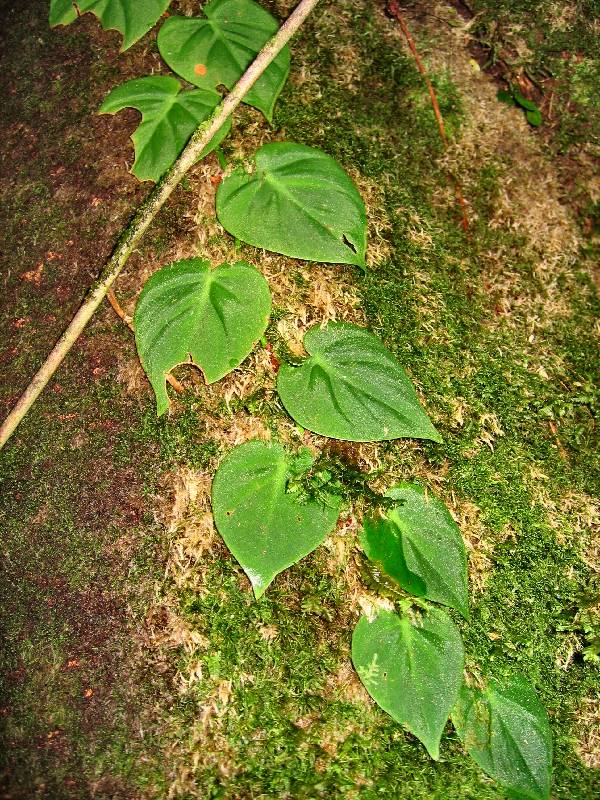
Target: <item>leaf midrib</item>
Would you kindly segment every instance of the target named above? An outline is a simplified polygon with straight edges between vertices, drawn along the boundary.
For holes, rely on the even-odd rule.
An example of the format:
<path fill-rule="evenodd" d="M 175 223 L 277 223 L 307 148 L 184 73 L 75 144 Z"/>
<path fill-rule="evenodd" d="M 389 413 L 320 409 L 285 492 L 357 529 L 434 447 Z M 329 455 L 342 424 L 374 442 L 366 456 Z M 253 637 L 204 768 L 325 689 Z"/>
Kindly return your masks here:
<path fill-rule="evenodd" d="M 397 419 L 401 413 L 399 410 L 382 399 L 375 393 L 371 393 L 358 383 L 342 373 L 333 365 L 325 359 L 321 359 L 318 355 L 312 355 L 305 363 L 314 362 L 310 367 L 311 371 L 314 365 L 318 365 L 324 373 L 330 376 L 330 385 L 332 385 L 331 376 L 351 389 L 354 396 L 366 410 L 370 410 L 365 405 L 364 401 L 360 400 L 358 395 L 362 395 L 374 401 L 378 405 L 389 411 Z M 419 405 L 415 405 L 402 396 L 402 401 L 412 409 L 419 413 L 423 413 Z M 337 400 L 335 400 L 333 405 L 338 405 Z M 333 399 L 334 394 L 333 388 L 331 394 Z M 346 415 L 342 415 L 348 420 Z"/>
<path fill-rule="evenodd" d="M 233 42 L 228 39 L 223 28 L 219 25 L 220 20 L 216 17 L 207 16 L 205 20 L 199 20 L 210 27 L 213 33 L 213 40 L 216 39 L 222 42 L 241 73 L 243 73 L 246 65 L 239 61 L 233 48 Z M 260 48 L 256 49 L 240 42 L 234 42 L 238 48 L 246 50 L 255 56 L 259 52 Z M 254 28 L 259 31 L 262 30 L 255 25 Z M 195 34 L 195 33 L 187 39 L 188 42 Z M 266 40 L 268 42 L 269 35 Z M 247 27 L 253 27 L 249 25 Z"/>
<path fill-rule="evenodd" d="M 265 170 L 263 174 L 265 182 L 273 184 L 275 188 L 289 200 L 292 204 L 298 208 L 308 217 L 316 223 L 321 228 L 325 231 L 327 235 L 339 245 L 343 246 L 343 240 L 337 238 L 331 229 L 313 214 L 295 198 L 292 192 L 286 188 L 285 184 L 278 180 L 273 173 Z M 260 177 L 257 175 L 254 180 L 258 183 Z M 351 248 L 346 248 L 351 252 Z M 357 252 L 355 255 L 359 255 Z"/>
<path fill-rule="evenodd" d="M 271 531 L 278 498 L 284 494 L 285 486 L 285 481 L 287 470 L 287 464 L 284 458 L 280 458 L 277 462 L 273 474 L 272 488 L 268 495 L 268 499 L 266 505 L 267 509 L 266 520 L 266 529 Z M 269 576 L 262 576 L 268 579 Z"/>

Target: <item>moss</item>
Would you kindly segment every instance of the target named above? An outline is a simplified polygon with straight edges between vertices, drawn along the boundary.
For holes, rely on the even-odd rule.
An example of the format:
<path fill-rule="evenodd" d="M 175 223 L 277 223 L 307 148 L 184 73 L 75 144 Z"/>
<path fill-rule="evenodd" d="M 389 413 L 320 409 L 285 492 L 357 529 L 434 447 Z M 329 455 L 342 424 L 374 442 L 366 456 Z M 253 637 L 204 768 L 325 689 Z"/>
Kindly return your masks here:
<path fill-rule="evenodd" d="M 150 457 L 141 449 L 134 469 L 113 457 L 120 432 L 142 421 L 122 399 L 112 379 L 88 380 L 86 357 L 72 357 L 73 372 L 60 377 L 60 393 L 50 391 L 23 422 L 11 446 L 4 451 L 0 467 L 1 502 L 0 509 L 4 551 L 7 555 L 0 584 L 2 603 L 2 741 L 11 745 L 3 748 L 3 770 L 10 778 L 11 797 L 85 797 L 86 785 L 109 754 L 121 749 L 123 755 L 116 778 L 125 788 L 137 744 L 131 736 L 132 698 L 150 703 L 156 682 L 136 673 L 134 623 L 143 620 L 161 546 L 160 529 L 137 498 L 135 485 L 137 468 L 143 473 Z"/>
<path fill-rule="evenodd" d="M 489 329 L 490 300 L 475 268 L 488 248 L 518 250 L 523 241 L 509 232 L 489 230 L 487 223 L 497 192 L 495 168 L 484 167 L 472 198 L 481 222 L 469 239 L 457 230 L 454 221 L 432 214 L 428 194 L 429 186 L 446 181 L 442 172 L 431 165 L 424 154 L 440 147 L 431 113 L 413 97 L 420 87 L 412 65 L 387 47 L 368 20 L 362 19 L 357 60 L 365 59 L 358 89 L 354 97 L 327 78 L 327 65 L 336 62 L 320 35 L 318 52 L 308 33 L 303 41 L 304 53 L 320 52 L 318 64 L 305 55 L 303 68 L 320 74 L 322 100 L 300 107 L 291 88 L 284 95 L 275 119 L 288 137 L 319 146 L 373 180 L 386 173 L 386 207 L 395 221 L 393 258 L 366 276 L 360 285 L 369 321 L 416 378 L 437 421 L 453 398 L 464 397 L 470 418 L 460 431 L 447 430 L 445 446 L 424 445 L 422 451 L 431 464 L 449 462 L 447 481 L 453 492 L 476 504 L 495 543 L 492 574 L 483 595 L 474 602 L 472 624 L 463 627 L 470 663 L 494 675 L 518 668 L 538 687 L 553 717 L 557 745 L 556 796 L 583 798 L 593 790 L 596 777 L 581 766 L 572 750 L 570 726 L 578 699 L 591 690 L 598 672 L 577 660 L 565 674 L 555 663 L 563 644 L 560 616 L 588 582 L 590 572 L 581 559 L 582 540 L 576 537 L 559 546 L 545 507 L 531 495 L 530 470 L 536 466 L 551 475 L 548 494 L 560 497 L 568 488 L 591 491 L 593 478 L 593 424 L 587 412 L 593 402 L 589 387 L 591 362 L 584 363 L 596 301 L 583 286 L 571 288 L 572 317 L 554 326 L 548 346 L 563 354 L 572 388 L 542 378 L 530 369 L 529 330 L 521 322 Z M 225 793 L 243 793 L 245 787 L 260 785 L 266 794 L 289 792 L 294 796 L 342 796 L 359 782 L 361 798 L 383 793 L 398 796 L 502 796 L 498 789 L 484 786 L 456 748 L 440 767 L 428 763 L 414 745 L 391 743 L 394 737 L 408 741 L 374 711 L 375 722 L 369 726 L 361 710 L 360 744 L 351 733 L 332 759 L 311 753 L 311 733 L 296 734 L 284 715 L 263 708 L 265 701 L 245 688 L 235 703 L 235 731 L 227 738 L 238 756 L 241 742 L 265 728 L 271 733 L 260 743 L 273 757 L 261 756 L 257 764 L 242 751 L 245 775 L 227 778 Z M 423 251 L 407 239 L 408 215 L 397 210 L 409 208 L 435 233 L 433 251 L 427 254 L 427 289 L 414 285 L 414 270 L 422 269 Z M 290 681 L 310 685 L 322 673 L 321 662 L 333 671 L 324 655 L 316 669 L 298 661 L 294 635 L 286 629 L 277 648 L 292 642 Z M 549 414 L 560 414 L 562 440 L 586 442 L 566 464 L 548 426 Z M 340 725 L 347 711 L 356 720 L 356 710 L 334 702 L 318 706 L 318 723 Z M 495 442 L 481 441 L 483 415 L 493 413 L 500 431 Z M 534 293 L 539 287 L 532 264 L 521 265 L 521 291 Z M 217 624 L 231 589 L 201 615 Z M 435 306 L 432 335 L 423 336 L 423 305 L 429 301 Z M 286 705 L 277 676 L 269 684 L 279 707 Z M 263 655 L 240 657 L 253 674 Z M 331 124 L 324 122 L 325 103 L 334 105 L 338 112 Z M 368 80 L 377 74 L 377 96 L 388 100 L 378 106 Z M 231 628 L 225 638 L 233 637 L 236 654 L 243 645 Z M 310 635 L 296 616 L 294 630 Z M 235 631 L 250 624 L 234 616 Z M 222 657 L 223 673 L 232 679 L 233 672 Z M 418 787 L 407 780 L 407 773 L 420 776 Z M 384 73 L 368 56 L 377 52 L 377 64 L 387 64 Z M 280 602 L 276 588 L 266 603 Z M 373 137 L 373 119 L 383 134 Z M 436 774 L 443 775 L 443 788 L 436 786 Z M 206 790 L 211 782 L 203 775 L 200 785 Z M 298 696 L 295 713 L 305 711 Z M 310 565 L 297 568 L 309 577 Z M 216 634 L 207 631 L 212 646 Z M 279 654 L 270 657 L 270 670 Z"/>
<path fill-rule="evenodd" d="M 174 416 L 157 417 L 155 407 L 149 404 L 141 413 L 138 422 L 117 439 L 115 451 L 116 463 L 123 464 L 130 463 L 132 448 L 139 452 L 146 449 L 146 458 L 152 458 L 152 473 L 155 479 L 167 469 L 178 464 L 185 464 L 193 469 L 204 470 L 218 451 L 217 444 L 206 438 L 199 423 L 203 413 L 203 404 L 191 391 L 177 399 L 178 410 Z"/>
<path fill-rule="evenodd" d="M 167 544 L 150 506 L 166 470 L 185 465 L 196 471 L 211 470 L 220 446 L 206 435 L 203 420 L 209 411 L 226 423 L 227 407 L 216 409 L 192 390 L 177 399 L 173 415 L 157 419 L 148 393 L 139 409 L 115 382 L 114 363 L 101 380 L 92 380 L 84 349 L 72 361 L 70 379 L 61 376 L 62 395 L 48 393 L 21 428 L 3 463 L 8 548 L 15 567 L 3 591 L 12 598 L 5 671 L 16 678 L 9 688 L 8 734 L 16 743 L 15 767 L 30 796 L 85 797 L 86 781 L 105 780 L 105 796 L 166 795 L 171 790 L 185 797 L 420 798 L 491 800 L 505 795 L 466 757 L 449 724 L 440 763 L 431 762 L 421 745 L 367 700 L 349 666 L 350 633 L 356 618 L 349 599 L 348 564 L 336 561 L 325 546 L 277 578 L 262 601 L 253 603 L 244 574 L 222 544 L 189 559 L 187 576 L 160 582 L 158 602 L 177 614 L 179 637 L 156 666 L 142 653 L 143 675 L 135 671 L 136 657 L 117 667 L 111 637 L 127 650 L 131 625 L 140 625 L 150 604 L 158 615 L 155 593 Z M 489 224 L 500 196 L 501 164 L 471 164 L 473 220 L 468 234 L 431 197 L 448 179 L 435 160 L 443 152 L 427 95 L 415 67 L 367 4 L 324 6 L 294 45 L 295 71 L 275 111 L 276 134 L 322 148 L 382 190 L 381 218 L 392 222 L 384 236 L 391 254 L 356 281 L 368 321 L 412 375 L 444 440 L 443 445 L 391 443 L 380 450 L 391 475 L 437 477 L 440 495 L 477 508 L 490 562 L 483 591 L 473 592 L 471 622 L 461 624 L 470 666 L 498 676 L 517 668 L 534 683 L 551 714 L 556 746 L 554 795 L 562 800 L 592 797 L 598 788 L 596 773 L 583 767 L 575 754 L 572 723 L 581 699 L 595 689 L 599 667 L 583 663 L 579 648 L 565 668 L 564 659 L 592 575 L 583 557 L 589 534 L 578 507 L 562 502 L 569 492 L 592 495 L 597 491 L 593 334 L 598 301 L 583 270 L 562 276 L 569 312 L 551 321 L 536 343 L 527 313 L 499 314 L 489 253 L 509 253 L 518 265 L 520 295 L 534 299 L 546 288 L 522 236 Z M 174 236 L 186 236 L 180 212 L 190 199 L 181 191 L 181 201 L 164 210 L 142 256 L 159 255 Z M 465 114 L 458 89 L 445 74 L 435 80 L 448 129 L 458 139 Z M 279 404 L 260 392 L 229 407 L 259 416 L 271 429 L 283 414 Z M 95 717 L 82 698 L 87 678 L 106 676 L 95 692 L 106 699 L 106 712 Z M 32 196 L 43 206 L 50 190 L 40 176 L 20 196 L 14 215 L 25 213 Z M 65 669 L 74 642 L 83 643 L 94 669 L 84 673 Z M 73 633 L 78 614 L 92 630 L 95 610 L 102 619 L 103 640 Z M 102 602 L 116 599 L 116 608 L 98 609 L 85 593 L 91 585 Z M 48 734 L 57 729 L 65 751 L 48 751 Z M 130 353 L 120 333 L 104 349 Z M 144 482 L 144 500 L 129 497 L 127 485 Z M 157 638 L 170 632 L 161 617 L 154 625 Z M 273 347 L 281 345 L 275 325 L 266 334 Z M 430 243 L 411 236 L 416 220 Z M 57 218 L 47 223 L 66 236 L 65 222 Z M 18 365 L 25 373 L 41 344 Z M 460 422 L 452 418 L 457 399 L 465 409 Z M 84 40 L 67 39 L 66 48 L 85 49 Z M 19 300 L 19 315 L 28 313 L 32 298 Z M 117 608 L 130 603 L 134 616 L 123 618 Z M 125 562 L 110 560 L 121 544 Z M 164 683 L 146 673 L 164 671 Z M 100 322 L 92 335 L 108 334 Z M 341 471 L 360 486 L 360 476 Z M 77 138 L 64 147 L 75 153 Z M 540 350 L 556 357 L 542 361 Z"/>
<path fill-rule="evenodd" d="M 572 2 L 559 2 L 555 0 L 488 3 L 484 0 L 477 0 L 469 5 L 475 15 L 470 31 L 487 53 L 487 65 L 495 75 L 501 75 L 505 81 L 516 83 L 522 80 L 542 109 L 544 122 L 541 131 L 555 153 L 572 155 L 581 150 L 592 152 L 600 130 L 600 71 L 597 58 L 597 26 L 600 10 L 597 0 L 576 0 Z M 579 186 L 576 193 L 584 196 L 577 202 L 584 202 L 589 195 L 587 188 Z"/>
<path fill-rule="evenodd" d="M 345 582 L 342 575 L 326 577 L 322 555 L 315 553 L 274 585 L 268 596 L 256 604 L 249 600 L 245 586 L 240 588 L 239 571 L 232 559 L 223 553 L 224 565 L 208 567 L 204 585 L 206 594 L 182 596 L 182 610 L 191 625 L 211 643 L 201 661 L 204 678 L 191 686 L 176 708 L 177 717 L 171 723 L 179 730 L 185 730 L 192 721 L 186 714 L 208 704 L 223 681 L 232 693 L 217 703 L 214 723 L 207 726 L 206 737 L 219 750 L 205 750 L 194 778 L 198 789 L 207 797 L 242 796 L 258 789 L 267 796 L 320 797 L 348 797 L 361 785 L 360 796 L 377 797 L 384 791 L 419 797 L 471 796 L 496 797 L 498 792 L 486 789 L 464 762 L 456 773 L 447 771 L 447 759 L 454 762 L 459 754 L 455 741 L 444 755 L 445 769 L 441 770 L 381 712 L 362 699 L 351 702 L 334 680 L 349 659 L 344 610 Z M 473 794 L 458 793 L 475 777 Z"/>

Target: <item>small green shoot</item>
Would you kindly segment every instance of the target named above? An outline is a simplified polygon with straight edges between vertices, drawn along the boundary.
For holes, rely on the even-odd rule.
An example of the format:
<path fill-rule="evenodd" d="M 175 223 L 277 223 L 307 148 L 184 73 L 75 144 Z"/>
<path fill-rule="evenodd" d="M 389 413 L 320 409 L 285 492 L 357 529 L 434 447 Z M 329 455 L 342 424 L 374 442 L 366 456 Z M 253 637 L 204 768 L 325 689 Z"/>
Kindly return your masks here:
<path fill-rule="evenodd" d="M 501 102 L 521 108 L 525 111 L 526 118 L 530 125 L 537 127 L 542 124 L 543 119 L 541 111 L 537 105 L 527 98 L 516 88 L 510 86 L 508 90 L 499 90 L 497 93 L 497 99 Z"/>

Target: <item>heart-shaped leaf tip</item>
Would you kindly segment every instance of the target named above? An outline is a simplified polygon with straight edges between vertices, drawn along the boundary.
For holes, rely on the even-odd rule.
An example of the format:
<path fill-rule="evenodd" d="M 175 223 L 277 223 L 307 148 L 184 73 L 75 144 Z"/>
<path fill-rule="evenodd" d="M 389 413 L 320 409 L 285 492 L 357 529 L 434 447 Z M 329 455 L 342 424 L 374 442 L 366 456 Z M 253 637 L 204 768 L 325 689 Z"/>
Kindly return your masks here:
<path fill-rule="evenodd" d="M 165 76 L 150 76 L 132 80 L 114 88 L 107 96 L 99 109 L 99 113 L 116 113 L 127 107 L 135 108 L 142 114 L 142 121 L 131 137 L 135 150 L 135 160 L 131 172 L 140 180 L 157 181 L 172 165 L 199 124 L 207 120 L 221 100 L 221 96 L 214 91 L 199 89 L 182 92 L 180 83 L 176 78 Z M 231 129 L 230 117 L 201 153 L 200 159 L 216 148 Z"/>
<path fill-rule="evenodd" d="M 199 87 L 213 90 L 222 85 L 231 90 L 261 49 L 278 29 L 277 20 L 265 9 L 253 0 L 213 0 L 202 8 L 206 18 L 171 16 L 160 29 L 157 42 L 160 54 L 171 69 L 190 83 Z M 290 66 L 290 51 L 286 45 L 279 53 L 244 97 L 243 102 L 257 108 L 271 121 L 274 105 L 288 77 Z"/>
<path fill-rule="evenodd" d="M 415 616 L 409 610 L 401 616 L 382 609 L 372 621 L 362 616 L 355 629 L 352 641 L 352 660 L 362 682 L 371 696 L 381 708 L 422 742 L 433 759 L 438 760 L 441 736 L 460 689 L 464 662 L 463 646 L 459 631 L 445 612 L 431 607 L 424 615 Z"/>
<path fill-rule="evenodd" d="M 521 675 L 514 675 L 501 683 L 493 680 L 483 689 L 463 685 L 455 708 L 452 714 L 452 721 L 467 752 L 488 775 L 506 787 L 512 797 L 521 800 L 548 800 L 550 793 L 553 748 L 551 731 L 547 713 L 530 684 Z"/>
<path fill-rule="evenodd" d="M 51 27 L 70 24 L 81 14 L 92 12 L 100 21 L 104 29 L 113 29 L 119 31 L 123 37 L 121 51 L 126 50 L 152 28 L 169 6 L 171 0 L 112 0 L 51 0 L 50 6 L 49 21 Z"/>
<path fill-rule="evenodd" d="M 198 259 L 190 259 L 176 262 L 160 269 L 146 283 L 137 302 L 134 319 L 136 344 L 141 362 L 156 394 L 158 416 L 166 411 L 169 403 L 166 387 L 166 374 L 178 364 L 194 364 L 202 370 L 207 383 L 213 383 L 240 365 L 266 330 L 271 308 L 271 296 L 267 282 L 257 269 L 246 263 L 223 264 L 211 271 L 209 262 Z"/>
<path fill-rule="evenodd" d="M 386 492 L 386 496 L 398 501 L 396 506 L 388 510 L 382 518 L 365 519 L 361 542 L 369 559 L 407 592 L 457 609 L 464 617 L 469 618 L 466 550 L 459 529 L 446 506 L 429 492 L 414 484 L 400 484 Z"/>
<path fill-rule="evenodd" d="M 353 441 L 379 441 L 405 437 L 422 438 L 440 442 L 440 436 L 428 418 L 419 401 L 411 382 L 402 367 L 376 336 L 364 329 L 348 323 L 329 323 L 323 328 L 316 326 L 310 329 L 304 337 L 304 346 L 310 357 L 298 366 L 283 365 L 278 373 L 277 388 L 284 406 L 293 419 L 308 430 L 332 438 Z"/>
<path fill-rule="evenodd" d="M 230 550 L 250 579 L 256 599 L 261 597 L 276 575 L 314 550 L 334 527 L 338 518 L 340 498 L 334 495 L 325 495 L 318 500 L 300 499 L 296 493 L 287 490 L 290 477 L 298 478 L 298 461 L 289 456 L 280 444 L 255 440 L 237 446 L 225 457 L 214 478 L 212 490 L 212 506 L 216 527 Z M 304 463 L 304 471 L 310 465 Z"/>
<path fill-rule="evenodd" d="M 366 212 L 361 196 L 349 176 L 335 160 L 320 150 L 289 142 L 277 142 L 264 145 L 256 152 L 250 173 L 240 166 L 219 185 L 216 198 L 218 219 L 227 231 L 246 243 L 291 257 L 312 261 L 351 264 L 364 268 L 366 244 Z"/>

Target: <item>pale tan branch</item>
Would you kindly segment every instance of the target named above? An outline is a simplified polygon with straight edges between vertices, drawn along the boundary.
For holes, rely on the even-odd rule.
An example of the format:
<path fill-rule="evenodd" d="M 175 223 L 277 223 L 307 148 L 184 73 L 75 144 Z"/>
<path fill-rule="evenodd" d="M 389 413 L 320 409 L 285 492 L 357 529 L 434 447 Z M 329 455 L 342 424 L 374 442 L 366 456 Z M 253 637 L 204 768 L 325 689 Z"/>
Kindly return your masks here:
<path fill-rule="evenodd" d="M 263 48 L 232 90 L 215 110 L 209 119 L 198 127 L 174 164 L 158 183 L 136 213 L 121 235 L 110 258 L 77 313 L 0 428 L 0 448 L 4 445 L 33 404 L 72 347 L 99 306 L 133 250 L 163 205 L 188 171 L 198 159 L 201 153 L 241 101 L 245 95 L 299 28 L 316 5 L 319 0 L 302 0 L 290 16 L 268 43 Z"/>

